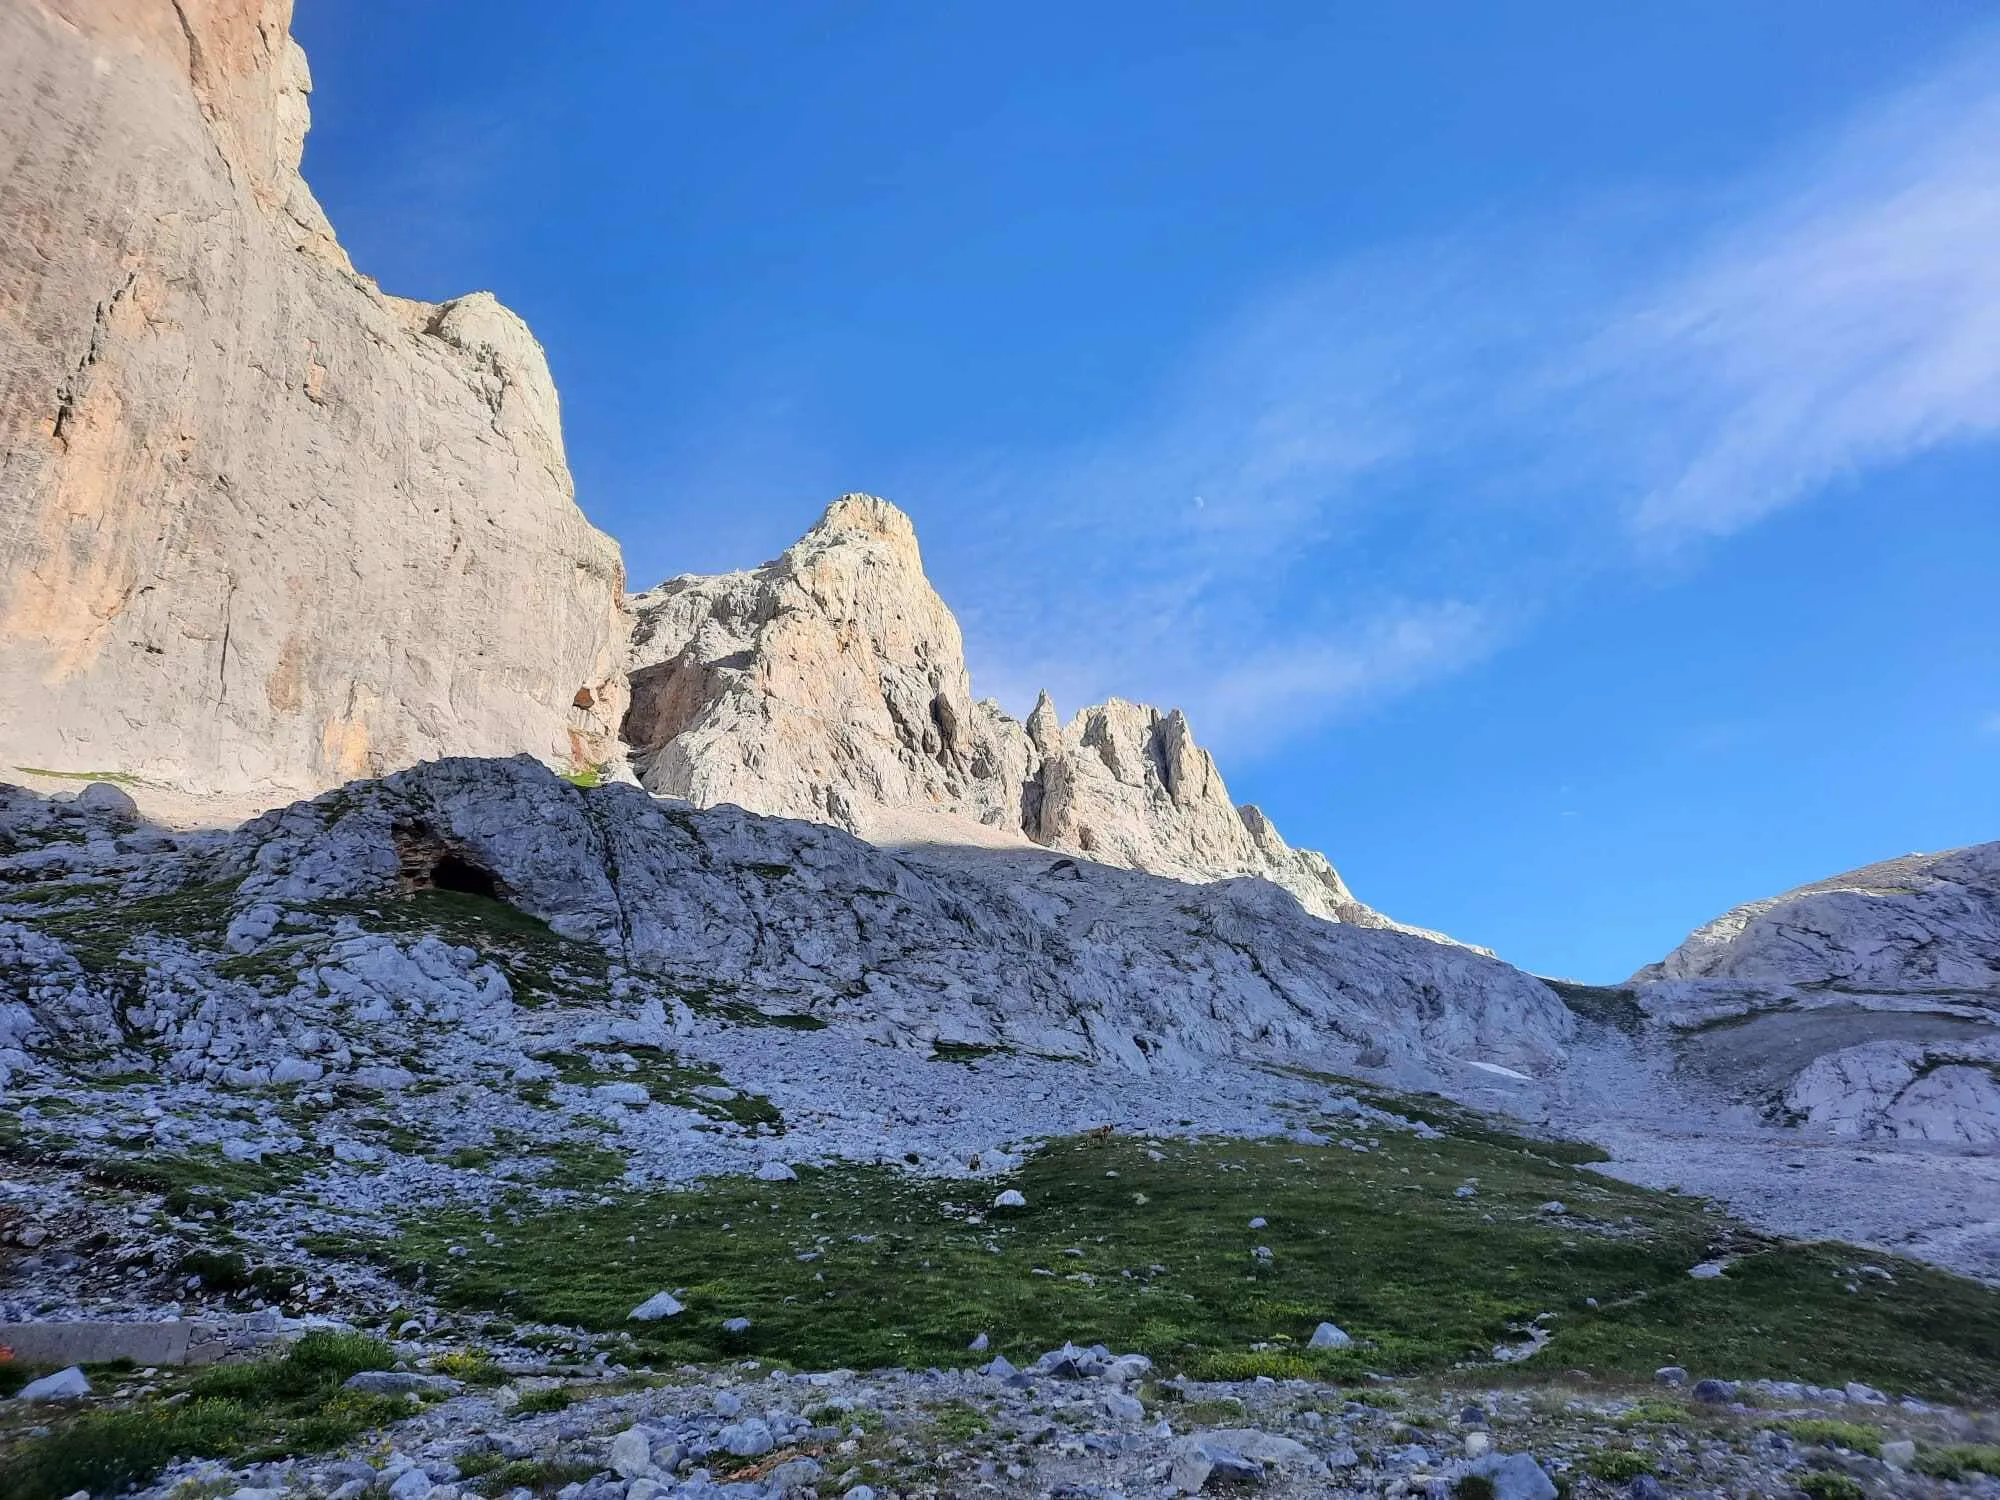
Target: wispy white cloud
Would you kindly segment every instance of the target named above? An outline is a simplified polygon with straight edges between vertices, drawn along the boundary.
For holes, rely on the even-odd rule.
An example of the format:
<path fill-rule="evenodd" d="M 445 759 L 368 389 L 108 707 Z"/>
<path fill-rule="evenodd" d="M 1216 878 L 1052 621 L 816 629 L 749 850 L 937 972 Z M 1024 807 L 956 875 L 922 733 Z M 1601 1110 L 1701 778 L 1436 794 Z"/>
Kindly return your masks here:
<path fill-rule="evenodd" d="M 983 475 L 940 476 L 936 488 L 982 497 L 944 548 L 978 560 L 951 582 L 983 680 L 1023 706 L 1046 683 L 1064 708 L 1114 692 L 1187 706 L 1204 738 L 1242 752 L 1478 659 L 1513 637 L 1546 598 L 1603 569 L 1640 565 L 1664 546 L 1725 535 L 1847 478 L 1939 446 L 2000 436 L 2000 32 L 1974 36 L 1944 68 L 1750 181 L 1722 185 L 1700 199 L 1582 210 L 1564 222 L 1478 226 L 1449 242 L 1369 256 L 1278 291 L 1217 329 L 1131 428 L 1083 451 L 994 461 Z"/>
<path fill-rule="evenodd" d="M 1988 36 L 1940 75 L 1861 116 L 1776 205 L 1728 228 L 1688 272 L 1669 281 L 1608 336 L 1590 368 L 1658 400 L 1654 410 L 1679 428 L 1674 466 L 1637 506 L 1641 528 L 1724 533 L 1857 471 L 1948 443 L 2000 433 L 2000 47 Z"/>

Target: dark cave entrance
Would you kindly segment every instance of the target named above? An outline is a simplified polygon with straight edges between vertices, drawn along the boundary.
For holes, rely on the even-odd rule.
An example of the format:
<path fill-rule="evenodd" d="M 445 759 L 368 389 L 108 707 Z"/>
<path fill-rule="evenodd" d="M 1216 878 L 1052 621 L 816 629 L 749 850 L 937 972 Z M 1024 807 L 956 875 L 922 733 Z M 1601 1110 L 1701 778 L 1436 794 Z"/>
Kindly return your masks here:
<path fill-rule="evenodd" d="M 446 891 L 504 902 L 508 900 L 508 889 L 495 873 L 468 855 L 464 849 L 440 836 L 425 824 L 399 824 L 391 831 L 398 862 L 398 887 L 405 892 Z"/>
<path fill-rule="evenodd" d="M 492 873 L 457 854 L 449 851 L 438 857 L 431 867 L 428 884 L 433 889 L 466 893 L 490 899 L 500 899 L 499 881 Z"/>

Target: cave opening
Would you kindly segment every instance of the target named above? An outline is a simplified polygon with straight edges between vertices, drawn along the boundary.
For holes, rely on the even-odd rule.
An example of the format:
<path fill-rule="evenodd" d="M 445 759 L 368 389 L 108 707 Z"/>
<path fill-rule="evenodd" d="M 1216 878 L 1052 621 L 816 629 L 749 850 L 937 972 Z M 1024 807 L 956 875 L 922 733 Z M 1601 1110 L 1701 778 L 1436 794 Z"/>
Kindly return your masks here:
<path fill-rule="evenodd" d="M 464 893 L 497 900 L 501 895 L 498 880 L 491 872 L 448 850 L 439 856 L 431 866 L 429 884 L 433 889 Z"/>

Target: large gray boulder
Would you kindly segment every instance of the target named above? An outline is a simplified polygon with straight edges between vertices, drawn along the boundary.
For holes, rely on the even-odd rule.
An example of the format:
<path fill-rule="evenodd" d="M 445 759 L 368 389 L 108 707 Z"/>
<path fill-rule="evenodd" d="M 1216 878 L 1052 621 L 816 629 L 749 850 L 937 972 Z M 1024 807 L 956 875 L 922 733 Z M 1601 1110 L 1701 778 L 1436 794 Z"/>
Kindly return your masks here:
<path fill-rule="evenodd" d="M 121 769 L 198 791 L 313 790 L 445 754 L 529 752 L 555 763 L 613 759 L 623 702 L 622 568 L 615 545 L 589 525 L 573 502 L 555 391 L 540 349 L 522 322 L 483 292 L 438 305 L 387 296 L 353 270 L 299 172 L 310 75 L 289 30 L 290 0 L 106 0 L 0 4 L 0 478 L 0 762 L 70 771 Z"/>

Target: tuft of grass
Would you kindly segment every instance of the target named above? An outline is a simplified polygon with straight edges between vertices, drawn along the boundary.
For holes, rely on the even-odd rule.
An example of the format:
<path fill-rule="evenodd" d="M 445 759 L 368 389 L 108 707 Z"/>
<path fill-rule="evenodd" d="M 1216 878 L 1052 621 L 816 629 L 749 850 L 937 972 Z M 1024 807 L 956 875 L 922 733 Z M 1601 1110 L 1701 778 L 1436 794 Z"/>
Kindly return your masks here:
<path fill-rule="evenodd" d="M 927 1414 L 933 1433 L 947 1441 L 963 1443 L 987 1431 L 990 1425 L 987 1419 L 965 1401 L 953 1401 L 927 1409 Z"/>
<path fill-rule="evenodd" d="M 1496 1490 L 1494 1483 L 1489 1477 L 1477 1474 L 1467 1474 L 1460 1477 L 1453 1485 L 1452 1492 L 1456 1500 L 1495 1500 Z"/>
<path fill-rule="evenodd" d="M 1802 1443 L 1844 1449 L 1874 1457 L 1880 1457 L 1882 1445 L 1881 1433 L 1875 1428 L 1852 1422 L 1834 1419 L 1799 1419 L 1780 1424 L 1782 1429 Z"/>
<path fill-rule="evenodd" d="M 487 1352 L 479 1350 L 455 1350 L 436 1357 L 431 1363 L 434 1372 L 475 1386 L 491 1386 L 503 1384 L 507 1378 L 506 1374 Z"/>
<path fill-rule="evenodd" d="M 1017 1364 L 1069 1338 L 1147 1352 L 1165 1372 L 1359 1381 L 1369 1372 L 1414 1374 L 1487 1359 L 1512 1326 L 1553 1311 L 1554 1342 L 1541 1363 L 1642 1380 L 1666 1362 L 1837 1385 L 1852 1379 L 1972 1405 L 2000 1398 L 2000 1292 L 1909 1263 L 1857 1294 L 1836 1274 L 1857 1252 L 1834 1244 L 1785 1244 L 1753 1236 L 1696 1200 L 1583 1177 L 1550 1154 L 1549 1142 L 1389 1136 L 1368 1153 L 1273 1142 L 1072 1138 L 1049 1145 L 1010 1178 L 1029 1205 L 998 1217 L 981 1209 L 992 1189 L 858 1165 L 802 1173 L 795 1183 L 720 1178 L 697 1190 L 613 1192 L 608 1203 L 539 1204 L 524 1192 L 500 1206 L 521 1222 L 495 1246 L 482 1242 L 483 1210 L 445 1208 L 416 1216 L 378 1254 L 455 1305 L 527 1320 L 632 1334 L 638 1359 L 678 1364 L 737 1357 L 719 1323 L 738 1314 L 755 1319 L 761 1353 L 812 1368 L 967 1364 L 966 1339 L 981 1328 Z M 660 1324 L 632 1325 L 626 1313 L 662 1287 L 682 1287 L 688 1313 Z M 1308 1351 L 1301 1343 L 1320 1319 L 1338 1321 L 1358 1342 L 1348 1350 Z M 1724 1244 L 1738 1257 L 1730 1278 L 1699 1283 L 1685 1272 Z M 1274 1261 L 1253 1262 L 1247 1220 L 1267 1216 Z M 1550 1225 L 1534 1208 L 1558 1195 L 1574 1207 L 1566 1225 Z M 1481 1180 L 1477 1214 L 1452 1190 L 1470 1176 Z"/>
<path fill-rule="evenodd" d="M 170 1463 L 183 1458 L 272 1457 L 337 1447 L 364 1432 L 408 1413 L 405 1403 L 343 1389 L 341 1382 L 360 1370 L 390 1368 L 395 1354 L 378 1340 L 357 1334 L 315 1330 L 280 1357 L 249 1364 L 212 1366 L 195 1377 L 182 1403 L 155 1401 L 128 1410 L 91 1412 L 63 1423 L 46 1436 L 28 1440 L 0 1465 L 0 1492 L 13 1500 L 59 1500 L 80 1490 L 105 1495 L 145 1483 Z"/>
<path fill-rule="evenodd" d="M 1959 1444 L 1920 1451 L 1916 1466 L 1922 1472 L 1933 1477 L 1956 1480 L 1968 1473 L 1977 1473 L 2000 1478 L 2000 1445 L 1978 1444 Z"/>
<path fill-rule="evenodd" d="M 556 1386 L 527 1391 L 521 1395 L 514 1408 L 515 1413 L 526 1415 L 547 1414 L 564 1410 L 572 1404 L 573 1397 L 565 1387 Z"/>
<path fill-rule="evenodd" d="M 1824 1470 L 1808 1472 L 1798 1480 L 1798 1488 L 1811 1500 L 1865 1500 L 1865 1490 L 1858 1480 L 1847 1474 Z"/>
<path fill-rule="evenodd" d="M 1591 1454 L 1584 1460 L 1583 1467 L 1594 1477 L 1609 1483 L 1623 1484 L 1642 1475 L 1656 1473 L 1656 1465 L 1653 1459 L 1632 1449 L 1602 1449 Z"/>
<path fill-rule="evenodd" d="M 599 1471 L 593 1464 L 574 1461 L 522 1459 L 506 1462 L 479 1476 L 474 1482 L 479 1493 L 490 1496 L 506 1495 L 517 1489 L 525 1489 L 538 1496 L 552 1496 L 570 1484 L 586 1481 Z"/>

